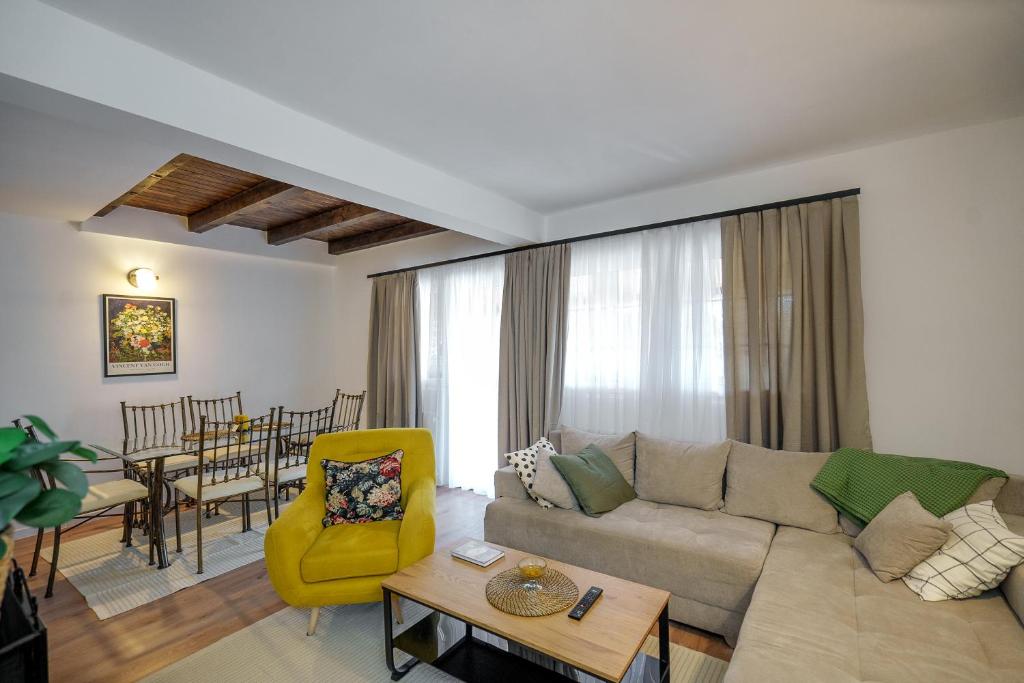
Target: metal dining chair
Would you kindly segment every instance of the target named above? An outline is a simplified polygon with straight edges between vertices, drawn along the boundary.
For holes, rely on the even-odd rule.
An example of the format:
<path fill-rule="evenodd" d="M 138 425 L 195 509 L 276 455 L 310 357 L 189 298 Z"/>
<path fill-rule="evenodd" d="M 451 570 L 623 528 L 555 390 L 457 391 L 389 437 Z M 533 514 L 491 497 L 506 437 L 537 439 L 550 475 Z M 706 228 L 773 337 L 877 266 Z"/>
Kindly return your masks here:
<path fill-rule="evenodd" d="M 342 394 L 339 388 L 336 393 L 335 401 L 337 405 L 333 426 L 330 431 L 335 432 L 359 430 L 366 392 L 365 390 L 358 394 Z"/>
<path fill-rule="evenodd" d="M 123 478 L 90 483 L 86 496 L 82 499 L 79 514 L 64 524 L 72 524 L 65 529 L 63 524 L 54 527 L 53 546 L 45 598 L 52 597 L 59 557 L 62 534 L 95 519 L 103 517 L 122 517 L 122 542 L 127 547 L 132 546 L 132 520 L 136 503 L 145 511 L 149 497 L 149 491 L 145 485 L 129 477 L 130 471 L 120 458 L 113 456 L 99 456 L 96 462 L 115 461 L 120 465 L 115 468 L 85 470 L 86 476 L 120 473 Z M 45 490 L 57 488 L 57 483 L 50 473 L 34 467 L 33 474 Z M 40 528 L 37 532 L 35 546 L 29 576 L 35 576 L 41 552 L 44 529 Z M 38 438 L 32 425 L 22 425 L 20 420 L 15 420 L 14 425 L 25 430 L 29 439 L 34 441 Z M 124 507 L 122 512 L 110 514 L 111 510 L 120 506 Z M 79 460 L 61 458 L 61 461 L 80 463 Z M 152 554 L 152 543 L 150 538 L 150 546 Z"/>
<path fill-rule="evenodd" d="M 242 406 L 241 391 L 236 391 L 235 394 L 219 398 L 199 399 L 195 398 L 191 395 L 187 396 L 192 431 L 198 431 L 200 426 L 200 417 L 206 417 L 209 421 L 229 423 L 233 421 L 236 416 L 245 414 Z"/>
<path fill-rule="evenodd" d="M 285 411 L 282 405 L 278 410 L 277 434 L 275 441 L 276 447 L 267 472 L 267 479 L 274 502 L 274 513 L 275 519 L 279 514 L 279 499 L 281 490 L 289 491 L 293 488 L 302 489 L 305 481 L 309 450 L 312 443 L 317 436 L 332 431 L 340 390 L 337 390 L 333 401 L 323 408 L 307 411 Z"/>
<path fill-rule="evenodd" d="M 221 504 L 231 501 L 240 501 L 242 505 L 242 532 L 252 529 L 250 505 L 252 495 L 262 495 L 266 507 L 268 524 L 272 522 L 268 485 L 265 478 L 269 462 L 275 412 L 273 407 L 267 415 L 250 418 L 241 423 L 209 420 L 205 415 L 200 415 L 198 450 L 198 474 L 174 480 L 174 509 L 177 552 L 182 553 L 179 496 L 183 494 L 195 501 L 196 527 L 198 554 L 197 573 L 203 574 L 203 555 L 202 532 L 204 516 L 203 509 L 207 504 Z"/>

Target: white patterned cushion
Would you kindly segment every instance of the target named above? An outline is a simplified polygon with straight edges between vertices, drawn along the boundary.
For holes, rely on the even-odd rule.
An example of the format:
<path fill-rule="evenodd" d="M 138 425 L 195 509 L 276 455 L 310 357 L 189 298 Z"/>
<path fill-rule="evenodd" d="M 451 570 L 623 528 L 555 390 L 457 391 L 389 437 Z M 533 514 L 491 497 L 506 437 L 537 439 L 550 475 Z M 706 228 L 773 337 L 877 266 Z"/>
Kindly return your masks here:
<path fill-rule="evenodd" d="M 907 586 L 927 601 L 971 598 L 998 586 L 1014 567 L 1024 562 L 1024 537 L 1011 532 L 990 501 L 966 505 L 942 517 L 953 525 L 948 539 L 940 549 L 909 572 L 903 579 Z"/>
<path fill-rule="evenodd" d="M 542 438 L 528 448 L 510 453 L 506 453 L 504 456 L 519 477 L 529 496 L 543 508 L 548 509 L 555 507 L 551 502 L 533 492 L 534 481 L 537 473 L 537 457 L 539 452 L 543 451 L 550 455 L 556 455 L 557 451 L 547 439 Z"/>

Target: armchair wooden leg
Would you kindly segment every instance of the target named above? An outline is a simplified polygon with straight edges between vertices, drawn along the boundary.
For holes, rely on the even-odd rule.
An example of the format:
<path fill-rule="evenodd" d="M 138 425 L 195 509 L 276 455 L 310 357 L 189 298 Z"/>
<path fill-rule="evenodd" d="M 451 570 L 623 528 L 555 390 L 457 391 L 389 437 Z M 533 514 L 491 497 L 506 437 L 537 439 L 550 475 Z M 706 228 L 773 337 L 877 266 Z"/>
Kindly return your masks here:
<path fill-rule="evenodd" d="M 315 634 L 318 623 L 320 609 L 321 608 L 317 607 L 312 608 L 309 622 L 307 630 L 307 636 L 311 636 Z"/>
<path fill-rule="evenodd" d="M 399 596 L 393 593 L 391 596 L 392 610 L 395 621 L 399 624 L 404 624 L 404 618 Z"/>

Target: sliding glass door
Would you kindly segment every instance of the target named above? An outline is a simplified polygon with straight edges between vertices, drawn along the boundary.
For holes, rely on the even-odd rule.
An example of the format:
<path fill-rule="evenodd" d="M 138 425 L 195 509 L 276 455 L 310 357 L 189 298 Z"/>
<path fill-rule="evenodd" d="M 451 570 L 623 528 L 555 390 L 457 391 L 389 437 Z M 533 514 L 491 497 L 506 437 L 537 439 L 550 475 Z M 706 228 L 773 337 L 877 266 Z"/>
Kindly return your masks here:
<path fill-rule="evenodd" d="M 423 426 L 431 430 L 435 443 L 438 484 L 468 489 L 493 496 L 493 475 L 498 443 L 497 423 L 500 313 L 504 275 L 504 258 L 494 257 L 423 270 L 418 275 L 418 292 L 420 339 L 420 385 Z"/>

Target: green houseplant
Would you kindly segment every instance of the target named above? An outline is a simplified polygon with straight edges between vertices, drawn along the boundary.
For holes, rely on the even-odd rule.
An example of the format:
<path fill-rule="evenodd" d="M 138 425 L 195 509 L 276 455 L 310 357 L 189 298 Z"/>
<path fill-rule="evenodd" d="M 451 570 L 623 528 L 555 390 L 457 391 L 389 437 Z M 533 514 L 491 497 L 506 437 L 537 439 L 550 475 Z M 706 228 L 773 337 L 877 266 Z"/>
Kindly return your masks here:
<path fill-rule="evenodd" d="M 66 453 L 91 462 L 96 462 L 96 454 L 76 441 L 61 441 L 41 417 L 25 416 L 34 428 L 38 439 L 31 439 L 24 430 L 16 427 L 0 428 L 0 599 L 3 592 L 13 550 L 13 533 L 11 527 L 13 520 L 33 528 L 51 528 L 70 520 L 79 513 L 82 500 L 88 491 L 88 483 L 85 473 L 74 463 L 61 460 L 60 456 Z M 32 471 L 43 472 L 62 484 L 63 488 L 45 489 Z"/>

